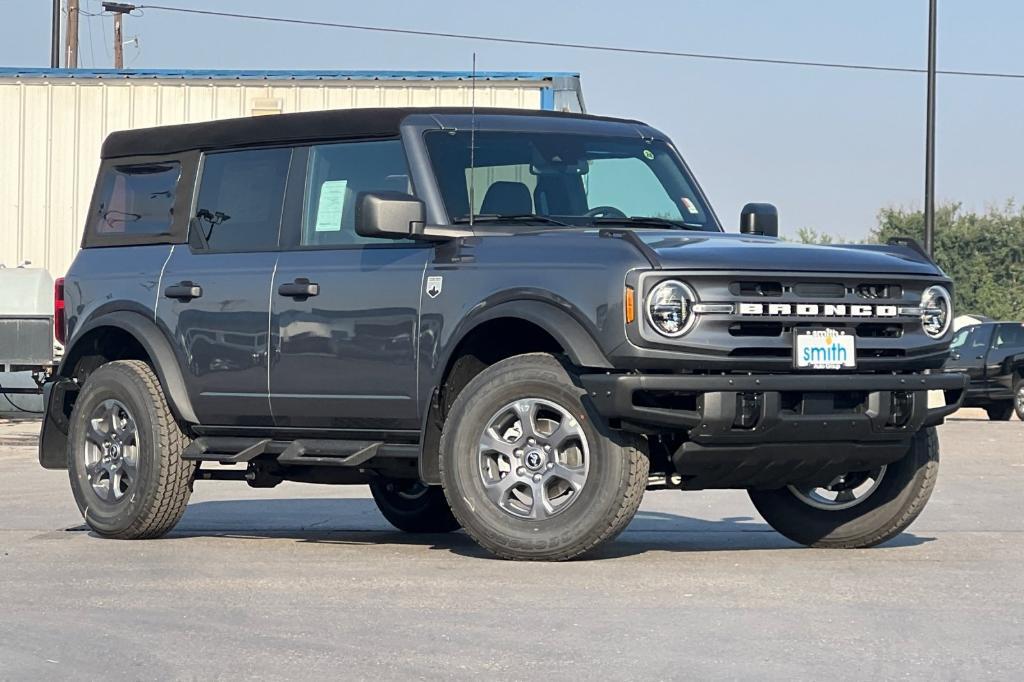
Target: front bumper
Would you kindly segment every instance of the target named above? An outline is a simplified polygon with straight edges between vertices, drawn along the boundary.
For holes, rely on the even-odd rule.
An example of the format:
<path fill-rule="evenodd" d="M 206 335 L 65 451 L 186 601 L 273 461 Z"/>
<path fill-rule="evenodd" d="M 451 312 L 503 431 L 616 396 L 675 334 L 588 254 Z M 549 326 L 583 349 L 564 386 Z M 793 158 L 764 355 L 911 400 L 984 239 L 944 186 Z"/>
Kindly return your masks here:
<path fill-rule="evenodd" d="M 623 429 L 652 434 L 676 434 L 683 437 L 672 458 L 678 472 L 695 480 L 695 487 L 772 487 L 794 482 L 826 480 L 837 473 L 866 470 L 903 457 L 915 433 L 926 427 L 937 425 L 959 408 L 965 394 L 967 378 L 957 374 L 785 374 L 741 375 L 587 374 L 580 379 L 598 413 Z M 928 391 L 942 391 L 946 404 L 932 408 L 928 405 Z"/>
<path fill-rule="evenodd" d="M 787 424 L 796 429 L 801 422 L 808 423 L 838 421 L 884 431 L 891 416 L 893 392 L 909 392 L 912 397 L 912 410 L 909 418 L 901 429 L 914 431 L 937 424 L 960 407 L 967 384 L 966 376 L 950 373 L 893 375 L 819 374 L 727 375 L 683 375 L 613 374 L 585 374 L 581 380 L 601 416 L 650 426 L 695 430 L 691 437 L 731 432 L 736 418 L 737 395 L 753 393 L 762 395 L 758 426 L 741 431 L 759 430 L 762 441 L 764 432 L 778 424 Z M 803 400 L 800 412 L 784 409 L 781 398 L 786 394 L 820 398 L 841 393 L 866 393 L 866 410 L 839 412 L 820 411 L 824 401 L 817 400 L 813 409 Z M 697 396 L 695 409 L 673 409 L 651 404 L 639 404 L 635 397 L 639 394 L 691 394 Z M 934 408 L 928 408 L 927 391 L 944 391 L 946 405 Z"/>

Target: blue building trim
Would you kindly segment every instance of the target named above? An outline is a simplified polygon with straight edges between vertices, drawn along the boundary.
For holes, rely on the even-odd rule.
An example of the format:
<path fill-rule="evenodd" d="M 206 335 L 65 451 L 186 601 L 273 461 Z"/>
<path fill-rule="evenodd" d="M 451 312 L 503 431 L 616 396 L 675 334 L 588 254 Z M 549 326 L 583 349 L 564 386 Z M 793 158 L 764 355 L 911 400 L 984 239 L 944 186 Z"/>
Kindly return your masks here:
<path fill-rule="evenodd" d="M 555 109 L 555 93 L 553 88 L 549 87 L 543 87 L 541 90 L 541 104 L 540 108 L 543 110 L 552 111 Z"/>
<path fill-rule="evenodd" d="M 265 80 L 445 80 L 471 80 L 471 72 L 457 71 L 413 71 L 331 70 L 234 70 L 212 69 L 149 69 L 127 70 L 103 69 L 58 69 L 27 67 L 0 67 L 0 78 L 153 79 Z M 478 79 L 491 80 L 526 81 L 553 80 L 559 78 L 578 78 L 580 74 L 569 72 L 536 72 L 486 71 L 476 73 Z"/>

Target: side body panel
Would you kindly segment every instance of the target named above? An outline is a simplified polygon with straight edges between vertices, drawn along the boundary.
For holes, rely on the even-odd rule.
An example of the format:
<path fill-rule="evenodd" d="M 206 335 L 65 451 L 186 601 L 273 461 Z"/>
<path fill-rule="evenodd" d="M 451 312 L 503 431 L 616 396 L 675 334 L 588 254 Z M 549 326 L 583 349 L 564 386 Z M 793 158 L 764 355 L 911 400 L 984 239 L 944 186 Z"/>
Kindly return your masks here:
<path fill-rule="evenodd" d="M 604 354 L 623 342 L 623 273 L 632 268 L 649 266 L 636 249 L 617 239 L 552 233 L 543 235 L 489 236 L 465 239 L 439 246 L 425 274 L 441 289 L 435 297 L 423 296 L 419 336 L 420 400 L 424 405 L 440 382 L 458 344 L 473 328 L 493 318 L 498 314 L 531 320 L 574 347 L 567 349 L 577 363 L 598 368 L 610 368 Z M 536 315 L 520 312 L 530 308 Z"/>
<path fill-rule="evenodd" d="M 275 422 L 278 427 L 322 428 L 383 431 L 408 430 L 414 433 L 419 427 L 419 410 L 417 402 L 416 351 L 421 285 L 424 268 L 433 250 L 428 244 L 289 251 L 281 254 L 274 280 L 272 300 L 272 355 L 270 379 L 271 401 Z M 278 293 L 279 286 L 304 278 L 319 286 L 317 296 L 291 298 Z"/>
<path fill-rule="evenodd" d="M 213 425 L 271 426 L 268 392 L 268 352 L 270 284 L 277 257 L 275 252 L 193 254 L 187 245 L 176 245 L 167 263 L 156 306 L 158 324 L 173 342 L 179 365 L 186 378 L 190 398 L 201 423 Z M 202 296 L 187 300 L 172 299 L 164 295 L 167 287 L 188 281 L 202 288 Z"/>
<path fill-rule="evenodd" d="M 166 245 L 148 245 L 84 249 L 79 252 L 65 279 L 65 301 L 67 320 L 67 347 L 73 346 L 83 326 L 99 316 L 116 311 L 132 311 L 153 321 L 162 269 L 173 247 Z"/>

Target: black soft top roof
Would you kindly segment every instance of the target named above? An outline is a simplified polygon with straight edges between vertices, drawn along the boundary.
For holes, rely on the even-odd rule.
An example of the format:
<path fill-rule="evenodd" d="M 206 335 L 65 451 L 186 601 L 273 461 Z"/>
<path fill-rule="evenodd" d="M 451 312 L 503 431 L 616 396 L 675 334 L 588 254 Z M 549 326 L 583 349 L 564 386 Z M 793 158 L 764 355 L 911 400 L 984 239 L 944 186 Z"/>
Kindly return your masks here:
<path fill-rule="evenodd" d="M 413 114 L 471 114 L 470 108 L 430 108 L 372 108 L 333 110 L 238 118 L 207 122 L 147 128 L 115 132 L 107 137 L 102 147 L 101 157 L 107 158 L 169 154 L 192 150 L 202 150 L 282 143 L 306 142 L 315 140 L 397 136 L 403 119 Z M 562 112 L 478 107 L 475 113 L 480 116 L 495 115 L 540 116 L 638 123 L 631 120 Z"/>

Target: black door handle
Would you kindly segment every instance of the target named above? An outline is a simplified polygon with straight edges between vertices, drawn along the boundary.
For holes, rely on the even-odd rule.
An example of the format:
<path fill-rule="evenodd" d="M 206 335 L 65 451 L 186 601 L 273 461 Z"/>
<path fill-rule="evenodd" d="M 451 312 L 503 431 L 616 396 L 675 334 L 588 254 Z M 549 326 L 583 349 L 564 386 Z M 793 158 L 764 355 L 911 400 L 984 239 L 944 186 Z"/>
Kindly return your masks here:
<path fill-rule="evenodd" d="M 188 301 L 202 296 L 202 287 L 195 283 L 190 281 L 184 281 L 177 284 L 168 286 L 164 292 L 165 297 L 179 300 Z"/>
<path fill-rule="evenodd" d="M 310 282 L 307 278 L 297 278 L 291 283 L 284 283 L 279 286 L 278 291 L 279 295 L 299 299 L 305 299 L 319 294 L 319 284 Z"/>

